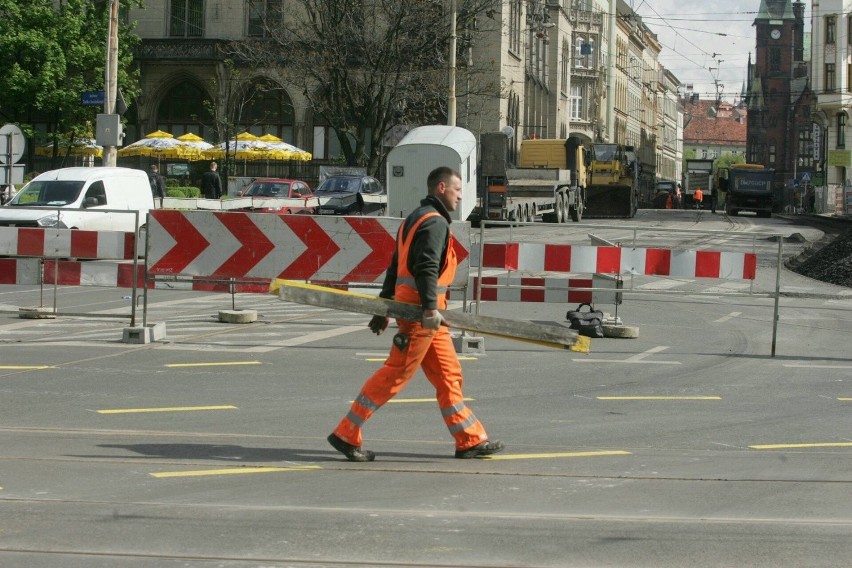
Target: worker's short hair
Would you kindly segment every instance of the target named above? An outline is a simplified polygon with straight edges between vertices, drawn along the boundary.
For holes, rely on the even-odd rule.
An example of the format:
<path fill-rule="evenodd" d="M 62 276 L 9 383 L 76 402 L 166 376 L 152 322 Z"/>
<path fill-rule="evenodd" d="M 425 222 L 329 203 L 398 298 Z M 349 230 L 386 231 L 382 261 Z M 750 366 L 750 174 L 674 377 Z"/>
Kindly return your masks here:
<path fill-rule="evenodd" d="M 454 177 L 461 179 L 461 174 L 457 171 L 449 167 L 443 166 L 431 170 L 427 178 L 427 189 L 429 195 L 433 195 L 441 182 L 447 183 Z"/>

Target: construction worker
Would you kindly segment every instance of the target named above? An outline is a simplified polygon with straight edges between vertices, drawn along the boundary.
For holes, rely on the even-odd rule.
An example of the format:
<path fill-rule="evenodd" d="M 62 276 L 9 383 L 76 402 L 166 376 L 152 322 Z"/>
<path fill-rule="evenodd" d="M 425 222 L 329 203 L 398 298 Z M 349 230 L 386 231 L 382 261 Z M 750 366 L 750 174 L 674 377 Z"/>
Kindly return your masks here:
<path fill-rule="evenodd" d="M 455 457 L 463 459 L 483 457 L 501 451 L 504 446 L 501 442 L 489 440 L 484 428 L 464 401 L 461 369 L 451 337 L 446 327 L 441 326 L 442 319 L 438 310 L 447 307 L 447 288 L 453 281 L 457 264 L 450 227 L 450 213 L 460 204 L 462 187 L 460 174 L 451 168 L 439 167 L 432 171 L 427 178 L 428 195 L 405 220 L 399 229 L 395 251 L 387 271 L 380 296 L 422 306 L 422 318 L 420 322 L 397 320 L 398 332 L 394 337 L 390 353 L 383 366 L 366 381 L 347 414 L 328 438 L 329 443 L 349 460 L 357 462 L 374 461 L 375 453 L 362 448 L 362 426 L 381 407 L 400 392 L 420 367 L 436 391 L 438 405 L 445 423 L 455 440 Z M 368 325 L 379 336 L 388 326 L 388 317 L 374 316 Z"/>
<path fill-rule="evenodd" d="M 694 193 L 693 198 L 695 205 L 695 209 L 702 209 L 703 194 L 703 190 L 699 186 Z"/>

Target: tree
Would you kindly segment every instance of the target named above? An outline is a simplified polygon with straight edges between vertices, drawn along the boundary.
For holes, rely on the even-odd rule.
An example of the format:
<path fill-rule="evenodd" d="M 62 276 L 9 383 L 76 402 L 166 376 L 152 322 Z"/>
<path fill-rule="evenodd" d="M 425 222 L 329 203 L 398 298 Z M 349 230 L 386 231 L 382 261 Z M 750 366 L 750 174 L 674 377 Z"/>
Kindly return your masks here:
<path fill-rule="evenodd" d="M 365 166 L 371 174 L 378 171 L 382 157 L 382 142 L 393 126 L 441 123 L 446 121 L 450 27 L 446 0 L 294 0 L 286 3 L 274 0 L 253 0 L 251 19 L 258 24 L 254 32 L 265 37 L 232 43 L 233 58 L 253 66 L 266 69 L 298 88 L 311 106 L 315 120 L 330 127 L 337 137 L 347 164 Z M 458 30 L 462 42 L 476 42 L 475 18 L 491 9 L 494 0 L 458 0 Z M 492 73 L 487 78 L 479 77 L 465 83 L 465 88 L 499 97 L 499 74 Z"/>
<path fill-rule="evenodd" d="M 56 149 L 61 137 L 91 136 L 91 125 L 102 108 L 81 106 L 81 92 L 103 90 L 106 42 L 108 23 L 109 2 L 94 3 L 90 0 L 63 0 L 57 4 L 54 0 L 0 0 L 0 18 L 4 23 L 4 31 L 0 37 L 0 116 L 5 121 L 18 123 L 30 137 L 36 134 L 35 124 L 43 124 Z M 128 100 L 139 92 L 138 73 L 132 67 L 132 49 L 138 41 L 129 25 L 123 24 L 119 31 L 119 86 Z M 120 0 L 123 7 L 142 5 L 140 0 Z"/>
<path fill-rule="evenodd" d="M 205 100 L 205 109 L 211 118 L 218 138 L 225 146 L 222 173 L 223 180 L 226 188 L 231 172 L 235 149 L 230 143 L 240 133 L 240 129 L 254 124 L 247 124 L 249 110 L 259 94 L 278 88 L 273 82 L 264 77 L 248 78 L 232 59 L 228 58 L 217 66 L 215 75 L 211 82 L 211 89 L 216 95 L 216 102 Z"/>

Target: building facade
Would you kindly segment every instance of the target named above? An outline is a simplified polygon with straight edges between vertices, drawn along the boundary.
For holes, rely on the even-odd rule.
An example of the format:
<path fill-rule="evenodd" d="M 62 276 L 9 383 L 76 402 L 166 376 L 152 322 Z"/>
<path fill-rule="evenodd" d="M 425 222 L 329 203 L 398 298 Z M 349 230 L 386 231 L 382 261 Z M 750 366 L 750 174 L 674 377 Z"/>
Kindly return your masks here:
<path fill-rule="evenodd" d="M 817 93 L 816 108 L 811 132 L 813 153 L 812 157 L 815 167 L 813 183 L 816 192 L 814 203 L 817 211 L 824 212 L 852 213 L 852 122 L 850 116 L 852 105 L 852 23 L 852 0 L 820 0 L 814 2 L 812 9 L 811 33 L 813 90 Z"/>
<path fill-rule="evenodd" d="M 747 161 L 775 169 L 775 210 L 780 211 L 800 207 L 806 190 L 803 186 L 803 177 L 812 179 L 815 172 L 812 147 L 813 141 L 813 112 L 815 97 L 810 85 L 809 70 L 804 48 L 804 3 L 787 0 L 762 0 L 754 25 L 756 33 L 755 60 L 750 66 L 749 77 L 748 123 L 746 156 Z"/>

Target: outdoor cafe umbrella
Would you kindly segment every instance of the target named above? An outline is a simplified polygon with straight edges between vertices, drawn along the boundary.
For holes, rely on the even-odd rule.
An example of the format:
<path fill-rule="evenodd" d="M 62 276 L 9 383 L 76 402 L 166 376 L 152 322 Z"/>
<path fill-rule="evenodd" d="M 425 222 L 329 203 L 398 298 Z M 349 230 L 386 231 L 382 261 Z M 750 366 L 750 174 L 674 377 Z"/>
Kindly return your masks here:
<path fill-rule="evenodd" d="M 75 138 L 69 142 L 69 140 L 64 138 L 58 141 L 58 155 L 63 156 L 102 157 L 103 151 L 102 146 L 98 145 L 93 138 Z M 52 156 L 53 152 L 54 142 L 35 147 L 35 154 L 41 156 Z"/>
<path fill-rule="evenodd" d="M 202 158 L 202 149 L 174 138 L 172 134 L 158 130 L 147 135 L 143 138 L 117 151 L 118 157 L 131 157 L 138 156 L 161 159 L 172 159 L 197 160 Z"/>
<path fill-rule="evenodd" d="M 276 160 L 293 160 L 310 161 L 312 157 L 311 153 L 285 142 L 281 139 L 271 134 L 266 134 L 258 138 L 267 145 L 267 159 Z"/>
<path fill-rule="evenodd" d="M 190 148 L 197 148 L 201 152 L 212 148 L 214 146 L 199 136 L 190 132 L 177 137 L 177 140 L 181 142 L 181 144 Z"/>
<path fill-rule="evenodd" d="M 238 135 L 234 138 L 228 141 L 227 148 L 231 158 L 245 161 L 266 159 L 267 144 L 251 133 L 243 132 Z M 215 159 L 221 159 L 225 157 L 226 147 L 226 143 L 223 142 L 203 152 L 204 158 Z"/>

